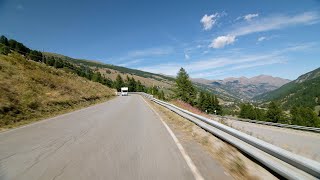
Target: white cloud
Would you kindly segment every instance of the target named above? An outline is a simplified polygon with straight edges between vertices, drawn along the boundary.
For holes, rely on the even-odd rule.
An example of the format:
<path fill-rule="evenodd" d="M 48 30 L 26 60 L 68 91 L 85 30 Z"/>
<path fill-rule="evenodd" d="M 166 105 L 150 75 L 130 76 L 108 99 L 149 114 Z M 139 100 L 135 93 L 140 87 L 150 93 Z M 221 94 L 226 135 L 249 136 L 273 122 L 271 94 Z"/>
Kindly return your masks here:
<path fill-rule="evenodd" d="M 258 40 L 260 42 L 266 40 L 266 37 L 262 36 L 263 37 L 259 37 Z"/>
<path fill-rule="evenodd" d="M 280 15 L 272 16 L 264 18 L 260 18 L 259 20 L 253 20 L 248 24 L 242 24 L 234 29 L 231 32 L 227 33 L 236 36 L 240 36 L 249 34 L 254 33 L 280 29 L 296 25 L 308 25 L 313 24 L 319 22 L 320 18 L 319 14 L 315 12 L 305 12 L 303 13 L 291 16 L 287 15 Z"/>
<path fill-rule="evenodd" d="M 202 23 L 203 27 L 204 30 L 208 30 L 212 29 L 212 28 L 216 23 L 217 19 L 220 17 L 219 13 L 216 13 L 208 16 L 207 14 L 204 15 L 200 21 Z"/>
<path fill-rule="evenodd" d="M 235 20 L 236 21 L 243 19 L 243 20 L 250 21 L 255 18 L 259 16 L 259 14 L 257 13 L 255 14 L 249 14 L 242 16 L 237 17 Z"/>
<path fill-rule="evenodd" d="M 169 75 L 176 75 L 180 67 L 184 67 L 192 78 L 205 78 L 214 74 L 217 75 L 217 74 L 226 73 L 227 71 L 231 71 L 239 69 L 251 68 L 255 66 L 263 66 L 263 64 L 268 65 L 278 63 L 280 63 L 279 59 L 284 60 L 278 53 L 269 53 L 268 55 L 262 54 L 258 54 L 247 56 L 249 55 L 243 55 L 235 57 L 234 56 L 218 58 L 212 58 L 205 60 L 196 61 L 189 63 L 180 63 L 160 64 L 152 66 L 141 67 L 137 69 L 145 71 L 157 73 L 161 73 Z M 268 62 L 272 61 L 273 63 Z"/>
<path fill-rule="evenodd" d="M 198 78 L 215 77 L 226 74 L 229 72 L 236 71 L 243 69 L 248 69 L 257 67 L 262 66 L 277 64 L 283 64 L 287 62 L 284 58 L 280 57 L 273 57 L 278 59 L 267 60 L 254 62 L 252 63 L 247 63 L 233 66 L 229 68 L 225 68 L 221 70 L 216 70 L 205 72 L 192 73 L 192 78 Z"/>
<path fill-rule="evenodd" d="M 143 71 L 156 73 L 170 75 L 176 75 L 179 69 L 179 68 L 183 66 L 183 64 L 177 63 L 169 63 L 165 64 L 160 64 L 149 66 L 144 66 L 136 68 L 139 69 Z"/>
<path fill-rule="evenodd" d="M 229 35 L 225 36 L 220 36 L 213 40 L 211 44 L 210 43 L 209 47 L 216 48 L 222 48 L 227 45 L 234 43 L 234 42 L 236 39 L 236 37 L 232 35 Z"/>
<path fill-rule="evenodd" d="M 254 63 L 243 64 L 229 68 L 228 71 L 236 70 L 245 69 L 261 66 L 276 64 L 284 63 L 286 62 L 286 58 L 284 58 L 280 56 L 276 56 L 274 57 L 278 59 L 274 59 L 263 61 L 254 62 Z"/>
<path fill-rule="evenodd" d="M 172 47 L 158 47 L 154 48 L 150 48 L 138 50 L 131 51 L 127 52 L 127 54 L 123 56 L 118 57 L 114 57 L 108 58 L 108 60 L 110 63 L 117 64 L 126 64 L 128 60 L 129 61 L 132 61 L 132 59 L 142 59 L 146 58 L 157 57 L 166 56 L 171 54 L 174 53 L 175 49 Z"/>
<path fill-rule="evenodd" d="M 176 75 L 180 67 L 184 67 L 192 78 L 204 78 L 213 77 L 219 75 L 224 74 L 242 69 L 247 69 L 256 67 L 261 66 L 265 66 L 275 64 L 282 64 L 286 62 L 287 58 L 286 56 L 292 52 L 303 51 L 311 48 L 315 45 L 311 43 L 306 43 L 304 44 L 299 44 L 292 46 L 269 52 L 265 52 L 258 54 L 248 54 L 244 52 L 233 54 L 235 53 L 228 54 L 221 57 L 216 57 L 203 60 L 194 61 L 188 62 L 181 62 L 162 64 L 158 64 L 150 66 L 146 66 L 138 67 L 138 69 L 150 72 L 159 73 L 170 75 Z"/>
<path fill-rule="evenodd" d="M 190 59 L 190 56 L 187 54 L 185 54 L 185 58 L 186 60 Z"/>
<path fill-rule="evenodd" d="M 275 15 L 263 18 L 261 18 L 258 20 L 251 19 L 251 21 L 247 23 L 236 26 L 233 30 L 229 31 L 227 36 L 220 36 L 213 40 L 213 41 L 210 45 L 210 47 L 216 48 L 220 48 L 226 46 L 224 45 L 232 44 L 234 41 L 238 36 L 242 36 L 254 33 L 263 32 L 274 30 L 281 29 L 292 26 L 301 25 L 309 25 L 317 23 L 320 21 L 320 17 L 319 13 L 312 11 L 310 12 L 306 12 L 294 15 Z"/>
<path fill-rule="evenodd" d="M 258 12 L 257 14 L 248 14 L 243 17 L 246 21 L 250 21 L 254 18 L 259 16 Z"/>

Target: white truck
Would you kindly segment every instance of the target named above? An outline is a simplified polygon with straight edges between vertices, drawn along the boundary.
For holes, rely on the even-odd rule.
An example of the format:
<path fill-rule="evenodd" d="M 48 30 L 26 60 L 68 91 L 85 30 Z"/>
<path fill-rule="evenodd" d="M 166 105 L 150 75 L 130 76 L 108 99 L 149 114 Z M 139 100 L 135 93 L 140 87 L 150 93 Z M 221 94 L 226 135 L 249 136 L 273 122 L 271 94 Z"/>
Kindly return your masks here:
<path fill-rule="evenodd" d="M 128 87 L 122 87 L 121 90 L 121 96 L 128 96 Z"/>

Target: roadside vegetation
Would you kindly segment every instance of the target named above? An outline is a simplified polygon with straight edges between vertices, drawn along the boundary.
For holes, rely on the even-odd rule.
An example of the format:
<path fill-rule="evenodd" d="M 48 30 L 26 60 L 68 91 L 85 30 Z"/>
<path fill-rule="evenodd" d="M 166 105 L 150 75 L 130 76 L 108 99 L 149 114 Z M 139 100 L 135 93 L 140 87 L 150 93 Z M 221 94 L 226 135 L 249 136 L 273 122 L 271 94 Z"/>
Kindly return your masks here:
<path fill-rule="evenodd" d="M 178 73 L 176 78 L 176 82 L 174 87 L 173 90 L 174 94 L 170 97 L 171 101 L 175 101 L 179 100 L 199 109 L 199 110 L 209 114 L 222 114 L 222 108 L 219 104 L 219 101 L 216 95 L 215 95 L 211 92 L 199 89 L 199 88 L 194 87 L 193 83 L 190 81 L 189 76 L 186 71 L 182 68 L 181 68 Z"/>
<path fill-rule="evenodd" d="M 242 118 L 256 120 L 272 122 L 277 123 L 291 124 L 295 125 L 315 127 L 320 127 L 320 119 L 317 115 L 315 111 L 309 107 L 295 106 L 292 107 L 289 112 L 285 112 L 279 103 L 275 102 L 276 101 L 272 101 L 268 104 L 267 109 L 264 109 L 256 107 L 255 107 L 251 104 L 247 103 L 245 104 L 241 104 L 240 107 L 239 117 Z"/>
<path fill-rule="evenodd" d="M 115 81 L 114 80 L 114 85 L 113 87 L 119 92 L 122 86 L 123 87 L 128 87 L 129 92 L 143 92 L 154 95 L 157 98 L 162 100 L 166 100 L 166 98 L 163 90 L 159 90 L 161 89 L 157 86 L 147 87 L 143 85 L 142 84 L 139 80 L 137 81 L 132 77 L 126 76 L 125 80 L 118 74 Z"/>
<path fill-rule="evenodd" d="M 0 55 L 0 129 L 13 127 L 31 122 L 43 118 L 48 117 L 82 107 L 111 98 L 114 94 L 114 90 L 103 85 L 78 76 L 78 75 L 48 66 L 45 64 L 28 60 L 25 56 L 15 52 L 12 52 L 7 55 Z"/>
<path fill-rule="evenodd" d="M 136 75 L 141 77 L 155 79 L 161 81 L 165 80 L 170 81 L 174 81 L 174 78 L 167 76 L 159 74 L 150 73 L 150 72 L 141 71 L 136 69 L 132 69 L 124 67 L 113 65 L 100 63 L 100 62 L 91 61 L 89 60 L 75 59 L 68 57 L 60 55 L 53 54 L 51 53 L 52 56 L 58 56 L 62 59 L 71 61 L 75 63 L 75 64 L 87 66 L 89 67 L 104 68 L 112 69 L 124 74 L 126 74 L 124 73 Z"/>
<path fill-rule="evenodd" d="M 212 158 L 213 161 L 217 161 L 224 167 L 225 171 L 229 174 L 235 179 L 260 179 L 261 176 L 264 179 L 276 179 L 272 174 L 245 156 L 235 148 L 201 128 L 195 124 L 177 114 L 162 106 L 148 101 L 157 111 L 174 132 L 176 134 L 178 134 L 179 141 L 190 145 L 190 143 L 198 143 L 205 152 L 209 154 L 208 158 Z M 191 105 L 180 100 L 176 100 L 176 105 L 181 106 L 186 109 L 190 111 L 204 116 L 208 116 L 197 108 L 191 106 Z M 183 145 L 187 152 L 188 150 L 188 145 L 184 146 L 184 144 Z"/>
<path fill-rule="evenodd" d="M 266 102 L 271 101 L 279 101 L 284 109 L 290 109 L 295 106 L 299 106 L 313 108 L 318 105 L 320 105 L 320 78 L 320 67 L 314 70 L 300 76 L 295 80 L 290 82 L 275 90 L 255 97 L 254 100 Z"/>
<path fill-rule="evenodd" d="M 261 110 L 255 112 L 247 113 L 241 113 L 247 111 L 244 105 L 240 110 L 240 117 L 252 119 L 257 118 L 258 120 L 292 124 L 305 126 L 320 127 L 320 112 L 319 108 L 320 102 L 320 68 L 316 69 L 300 76 L 295 80 L 290 82 L 275 90 L 255 97 L 254 100 L 261 101 L 260 106 L 268 108 L 265 111 Z M 273 111 L 276 115 L 275 115 L 269 111 Z"/>
<path fill-rule="evenodd" d="M 122 86 L 127 86 L 131 92 L 146 92 L 152 94 L 160 99 L 165 100 L 165 96 L 163 90 L 159 90 L 158 86 L 148 87 L 144 86 L 141 82 L 127 76 L 124 81 L 119 74 L 115 82 L 103 75 L 99 70 L 87 65 L 91 62 L 83 63 L 77 63 L 78 61 L 73 62 L 67 59 L 63 56 L 59 56 L 30 49 L 23 44 L 13 39 L 8 39 L 4 36 L 0 36 L 0 129 L 13 127 L 24 124 L 43 118 L 48 117 L 92 104 L 109 98 L 115 95 L 115 90 L 111 89 L 112 88 L 119 90 Z M 142 73 L 139 71 L 132 71 L 136 73 Z M 148 74 L 149 77 L 154 74 Z"/>
<path fill-rule="evenodd" d="M 106 67 L 118 70 L 118 71 L 123 72 L 135 74 L 139 75 L 143 77 L 148 77 L 157 78 L 155 74 L 145 72 L 121 67 L 103 64 L 100 63 L 74 59 L 64 56 L 51 53 L 43 53 L 39 51 L 30 49 L 23 44 L 13 39 L 8 39 L 4 36 L 0 36 L 0 54 L 7 55 L 12 52 L 20 54 L 28 60 L 31 60 L 37 62 L 42 63 L 46 65 L 72 73 L 85 78 L 91 81 L 100 83 L 108 87 L 117 89 L 119 92 L 121 87 L 125 86 L 129 87 L 129 91 L 134 92 L 146 92 L 154 95 L 160 99 L 165 100 L 164 92 L 157 86 L 147 87 L 140 82 L 139 80 L 137 81 L 132 77 L 127 76 L 124 78 L 118 73 L 116 80 L 113 81 L 109 78 L 101 73 L 98 68 L 101 67 Z M 172 80 L 173 78 L 168 77 L 161 75 L 157 75 L 158 76 L 168 80 Z M 110 73 L 110 70 L 106 70 L 106 74 Z"/>
<path fill-rule="evenodd" d="M 228 111 L 228 109 L 224 109 L 219 105 L 219 101 L 216 95 L 212 93 L 207 91 L 199 90 L 199 88 L 195 88 L 190 80 L 188 74 L 182 67 L 177 75 L 176 79 L 176 83 L 173 90 L 174 94 L 170 99 L 173 104 L 187 108 L 188 104 L 193 107 L 198 109 L 200 111 L 210 114 L 214 114 L 223 115 L 228 114 L 237 115 L 241 118 L 279 123 L 291 124 L 296 125 L 316 127 L 320 127 L 320 119 L 317 114 L 314 110 L 307 106 L 300 106 L 296 104 L 289 109 L 289 111 L 285 111 L 280 103 L 275 101 L 271 101 L 265 108 L 256 107 L 249 103 L 244 103 L 240 104 L 240 110 L 237 111 L 235 110 Z M 319 101 L 318 97 L 315 102 L 318 103 Z M 197 112 L 198 114 L 201 112 Z"/>

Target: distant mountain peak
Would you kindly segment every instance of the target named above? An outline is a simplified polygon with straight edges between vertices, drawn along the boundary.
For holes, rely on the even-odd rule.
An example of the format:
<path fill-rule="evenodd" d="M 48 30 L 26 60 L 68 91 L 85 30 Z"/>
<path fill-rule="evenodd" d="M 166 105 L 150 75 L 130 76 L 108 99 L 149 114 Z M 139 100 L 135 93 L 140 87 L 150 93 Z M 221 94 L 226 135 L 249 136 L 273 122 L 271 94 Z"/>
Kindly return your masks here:
<path fill-rule="evenodd" d="M 300 76 L 295 80 L 288 83 L 273 91 L 265 93 L 255 97 L 254 99 L 260 101 L 264 102 L 273 101 L 279 101 L 285 109 L 290 109 L 291 107 L 298 106 L 308 107 L 313 108 L 319 104 L 318 98 L 320 95 L 320 67 L 314 70 L 306 73 Z"/>
<path fill-rule="evenodd" d="M 265 93 L 276 89 L 289 82 L 290 82 L 290 80 L 281 78 L 279 77 L 275 77 L 268 75 L 261 74 L 250 78 L 244 76 L 238 77 L 229 77 L 222 80 L 209 80 L 200 78 L 196 79 L 191 79 L 195 82 L 203 84 L 208 85 L 213 88 L 220 89 L 229 93 L 241 99 L 250 99 L 257 95 Z"/>

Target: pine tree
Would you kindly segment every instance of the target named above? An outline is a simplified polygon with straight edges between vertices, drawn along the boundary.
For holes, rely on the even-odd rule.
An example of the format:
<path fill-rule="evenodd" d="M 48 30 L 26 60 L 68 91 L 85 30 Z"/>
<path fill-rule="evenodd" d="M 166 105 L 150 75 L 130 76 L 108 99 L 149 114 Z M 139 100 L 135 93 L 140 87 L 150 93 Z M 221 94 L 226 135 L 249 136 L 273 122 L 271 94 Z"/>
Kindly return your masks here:
<path fill-rule="evenodd" d="M 93 73 L 93 76 L 91 78 L 92 81 L 96 82 L 100 82 L 101 84 L 102 80 L 102 77 L 100 72 L 95 72 L 97 73 Z"/>
<path fill-rule="evenodd" d="M 149 94 L 151 94 L 157 96 L 158 96 L 159 92 L 158 88 L 155 86 L 154 86 L 150 88 Z"/>
<path fill-rule="evenodd" d="M 14 50 L 15 48 L 16 50 L 16 47 L 17 41 L 16 41 L 12 39 L 11 38 L 8 42 L 9 47 Z"/>
<path fill-rule="evenodd" d="M 129 78 L 127 75 L 127 82 L 128 88 L 130 92 L 136 92 L 136 85 L 137 85 L 135 80 L 132 76 L 132 78 Z"/>
<path fill-rule="evenodd" d="M 216 100 L 214 95 L 211 93 L 207 93 L 207 97 L 209 105 L 208 103 L 208 105 L 207 112 L 212 114 L 215 113 L 216 107 L 215 107 L 216 105 L 215 100 Z"/>
<path fill-rule="evenodd" d="M 291 117 L 291 124 L 299 125 L 303 125 L 303 120 L 300 114 L 300 112 L 299 107 L 295 106 L 293 107 L 292 107 L 290 111 Z"/>
<path fill-rule="evenodd" d="M 139 92 L 143 92 L 144 90 L 142 85 L 140 81 L 141 80 L 138 80 L 136 86 L 136 91 Z"/>
<path fill-rule="evenodd" d="M 177 75 L 176 82 L 174 90 L 175 96 L 175 98 L 181 99 L 183 101 L 188 103 L 193 104 L 195 97 L 196 93 L 195 89 L 192 84 L 193 83 L 189 80 L 189 76 L 186 71 L 182 68 L 181 68 L 178 73 Z"/>
<path fill-rule="evenodd" d="M 10 46 L 9 45 L 8 39 L 4 36 L 2 35 L 0 38 L 0 44 L 2 44 L 6 46 Z"/>
<path fill-rule="evenodd" d="M 118 74 L 116 78 L 116 81 L 114 83 L 114 88 L 118 89 L 116 90 L 119 91 L 122 89 L 120 88 L 124 86 L 124 82 L 121 76 Z"/>
<path fill-rule="evenodd" d="M 199 96 L 197 100 L 197 106 L 200 110 L 205 111 L 204 102 L 206 98 L 205 96 L 205 92 L 201 91 L 200 90 Z"/>
<path fill-rule="evenodd" d="M 257 114 L 254 107 L 250 104 L 241 104 L 240 108 L 240 112 L 239 117 L 249 119 L 253 119 L 251 120 L 257 119 Z"/>
<path fill-rule="evenodd" d="M 131 80 L 129 76 L 127 74 L 125 81 L 125 86 L 129 86 L 129 84 L 130 80 Z M 129 91 L 130 91 L 130 90 L 129 89 Z"/>
<path fill-rule="evenodd" d="M 304 117 L 305 126 L 315 127 L 319 127 L 320 126 L 320 122 L 319 118 L 318 118 L 316 113 L 311 108 L 307 107 L 304 107 L 300 110 L 303 112 L 301 112 L 303 119 Z"/>
<path fill-rule="evenodd" d="M 284 117 L 283 112 L 281 108 L 276 102 L 273 101 L 269 103 L 268 108 L 266 115 L 266 118 L 270 121 L 276 123 L 282 121 L 283 121 Z"/>
<path fill-rule="evenodd" d="M 161 90 L 158 95 L 158 98 L 161 100 L 165 100 L 165 96 L 163 90 Z"/>
<path fill-rule="evenodd" d="M 307 107 L 299 107 L 295 106 L 290 110 L 291 118 L 291 124 L 299 125 L 304 126 L 319 127 L 320 125 L 320 121 L 316 114 L 311 108 Z"/>
<path fill-rule="evenodd" d="M 35 50 L 31 50 L 28 55 L 29 58 L 34 61 L 38 62 L 42 61 L 42 56 L 43 56 L 41 52 Z"/>
<path fill-rule="evenodd" d="M 10 50 L 8 46 L 4 46 L 6 45 L 0 43 L 0 54 L 7 55 L 10 53 Z"/>
<path fill-rule="evenodd" d="M 257 108 L 254 109 L 254 110 L 256 114 L 256 119 L 261 121 L 265 121 L 265 114 L 264 110 Z"/>
<path fill-rule="evenodd" d="M 219 103 L 218 97 L 215 95 L 214 96 L 214 100 L 215 98 L 214 103 L 214 109 L 216 110 L 216 114 L 217 114 L 221 115 L 222 113 L 222 108 Z"/>

